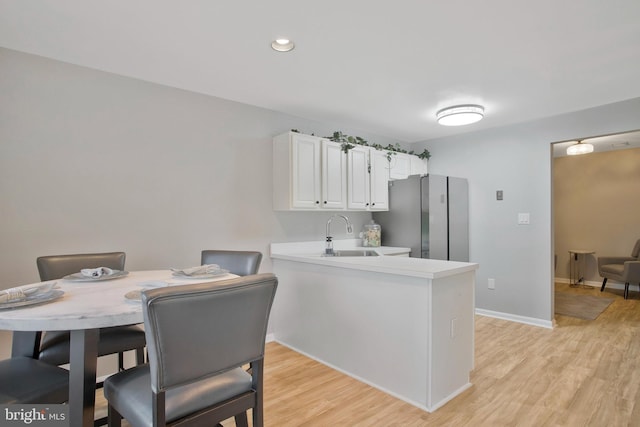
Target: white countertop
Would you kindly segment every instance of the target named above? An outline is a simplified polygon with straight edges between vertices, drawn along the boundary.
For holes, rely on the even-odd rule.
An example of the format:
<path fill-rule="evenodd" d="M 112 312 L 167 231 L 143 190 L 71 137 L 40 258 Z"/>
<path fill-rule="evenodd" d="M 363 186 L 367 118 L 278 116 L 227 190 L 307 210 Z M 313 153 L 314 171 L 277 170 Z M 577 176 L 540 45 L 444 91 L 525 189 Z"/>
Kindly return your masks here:
<path fill-rule="evenodd" d="M 367 250 L 374 250 L 382 256 L 346 257 L 326 257 L 322 255 L 325 247 L 325 242 L 318 241 L 310 242 L 276 243 L 271 244 L 271 258 L 357 270 L 372 271 L 383 273 L 432 279 L 450 276 L 478 269 L 479 265 L 475 263 L 436 260 L 393 256 L 388 255 L 408 253 L 410 248 L 380 247 L 375 248 L 369 247 L 357 247 L 358 239 L 334 241 L 334 250 L 356 249 Z"/>

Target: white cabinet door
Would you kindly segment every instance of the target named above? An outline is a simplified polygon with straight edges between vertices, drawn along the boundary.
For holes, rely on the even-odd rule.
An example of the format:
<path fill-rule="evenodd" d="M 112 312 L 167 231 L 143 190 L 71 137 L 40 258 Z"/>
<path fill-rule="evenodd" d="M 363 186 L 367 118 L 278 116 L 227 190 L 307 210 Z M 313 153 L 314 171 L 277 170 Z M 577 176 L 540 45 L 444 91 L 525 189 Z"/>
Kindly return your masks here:
<path fill-rule="evenodd" d="M 391 156 L 390 167 L 390 180 L 399 179 L 405 179 L 412 175 L 427 175 L 427 162 L 415 155 L 411 155 L 403 153 L 397 153 Z"/>
<path fill-rule="evenodd" d="M 389 164 L 385 152 L 366 147 L 356 147 L 348 151 L 348 178 L 347 182 L 348 188 L 348 199 L 347 208 L 353 210 L 388 210 L 388 198 Z"/>
<path fill-rule="evenodd" d="M 423 160 L 413 154 L 410 158 L 410 175 L 425 175 L 428 173 L 427 166 L 427 160 Z"/>
<path fill-rule="evenodd" d="M 321 207 L 325 209 L 335 209 L 342 210 L 347 208 L 347 161 L 345 153 L 342 150 L 341 144 L 322 139 L 322 177 L 321 181 L 322 193 L 322 200 Z"/>
<path fill-rule="evenodd" d="M 390 167 L 390 179 L 406 179 L 411 173 L 411 159 L 413 156 L 407 154 L 401 153 L 391 154 Z"/>
<path fill-rule="evenodd" d="M 370 202 L 370 185 L 369 162 L 369 148 L 363 147 L 356 147 L 349 150 L 347 155 L 348 163 L 347 167 L 348 171 L 348 177 L 347 181 L 348 191 L 348 199 L 347 208 L 357 210 L 367 210 Z"/>
<path fill-rule="evenodd" d="M 389 210 L 388 195 L 389 171 L 389 162 L 386 152 L 373 149 L 370 149 L 370 210 Z"/>
<path fill-rule="evenodd" d="M 347 205 L 347 165 L 346 154 L 341 151 L 341 144 L 317 137 L 292 132 L 276 136 L 273 141 L 273 205 L 275 210 L 345 210 Z"/>
<path fill-rule="evenodd" d="M 320 206 L 321 186 L 321 142 L 319 138 L 301 134 L 293 134 L 291 144 L 291 153 L 292 157 L 291 170 L 292 185 L 291 204 L 291 208 L 304 208 L 302 209 L 316 208 Z"/>

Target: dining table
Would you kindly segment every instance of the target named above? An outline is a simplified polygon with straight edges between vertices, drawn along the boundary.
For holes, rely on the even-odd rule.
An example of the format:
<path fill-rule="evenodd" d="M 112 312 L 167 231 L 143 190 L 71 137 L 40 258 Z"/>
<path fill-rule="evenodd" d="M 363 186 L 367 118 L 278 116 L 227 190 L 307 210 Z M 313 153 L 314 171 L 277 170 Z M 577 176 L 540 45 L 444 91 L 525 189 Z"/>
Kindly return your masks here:
<path fill-rule="evenodd" d="M 30 305 L 25 304 L 10 308 L 0 309 L 0 329 L 13 331 L 12 356 L 24 356 L 37 357 L 38 335 L 41 331 L 70 331 L 69 396 L 69 421 L 71 427 L 88 427 L 94 425 L 95 398 L 99 329 L 116 326 L 143 324 L 143 317 L 140 293 L 143 289 L 164 286 L 175 286 L 225 280 L 239 277 L 224 271 L 214 273 L 190 276 L 177 276 L 170 270 L 121 272 L 112 277 L 84 278 L 78 274 L 62 279 L 21 286 L 25 288 L 55 283 L 49 297 Z"/>

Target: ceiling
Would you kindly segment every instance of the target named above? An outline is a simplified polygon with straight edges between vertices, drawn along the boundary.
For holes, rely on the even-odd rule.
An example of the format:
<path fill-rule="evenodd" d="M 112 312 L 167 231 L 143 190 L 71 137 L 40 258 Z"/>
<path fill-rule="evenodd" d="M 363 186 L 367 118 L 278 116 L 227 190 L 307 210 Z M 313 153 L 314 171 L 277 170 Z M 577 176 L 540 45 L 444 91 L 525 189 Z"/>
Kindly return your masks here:
<path fill-rule="evenodd" d="M 109 72 L 279 111 L 284 113 L 389 137 L 402 142 L 412 142 L 548 117 L 633 98 L 640 97 L 640 0 L 537 0 L 452 0 L 444 1 L 402 0 L 395 2 L 363 0 L 326 0 L 309 2 L 297 0 L 248 1 L 238 0 L 114 0 L 97 2 L 82 0 L 0 0 L 0 46 Z M 487 117 L 479 123 L 457 128 L 438 126 L 434 114 L 443 107 L 464 103 L 482 104 Z M 297 45 L 291 53 L 273 52 L 269 43 L 277 37 L 290 37 Z"/>

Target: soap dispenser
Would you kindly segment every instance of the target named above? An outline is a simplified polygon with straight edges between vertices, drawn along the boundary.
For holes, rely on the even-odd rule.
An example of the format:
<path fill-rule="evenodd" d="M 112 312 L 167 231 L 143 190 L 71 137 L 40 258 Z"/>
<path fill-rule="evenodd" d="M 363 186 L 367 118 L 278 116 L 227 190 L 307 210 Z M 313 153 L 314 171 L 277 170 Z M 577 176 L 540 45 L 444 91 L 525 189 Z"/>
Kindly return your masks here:
<path fill-rule="evenodd" d="M 379 247 L 381 244 L 381 227 L 378 223 L 377 225 L 373 219 L 369 224 L 365 224 L 363 228 L 362 237 L 362 243 L 364 247 Z"/>

